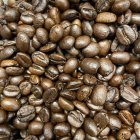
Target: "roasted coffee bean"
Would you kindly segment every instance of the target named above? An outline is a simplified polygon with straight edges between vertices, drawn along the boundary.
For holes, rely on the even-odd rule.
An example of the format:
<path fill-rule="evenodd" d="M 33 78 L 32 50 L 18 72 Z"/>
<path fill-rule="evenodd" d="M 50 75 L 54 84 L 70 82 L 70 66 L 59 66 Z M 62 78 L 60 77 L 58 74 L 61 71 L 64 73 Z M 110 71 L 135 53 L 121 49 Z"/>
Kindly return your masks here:
<path fill-rule="evenodd" d="M 131 136 L 131 132 L 129 130 L 125 129 L 121 129 L 121 131 L 120 129 L 117 135 L 117 139 L 119 140 L 124 139 L 129 139 Z"/>
<path fill-rule="evenodd" d="M 98 133 L 98 130 L 96 125 L 94 121 L 90 118 L 85 118 L 84 125 L 83 125 L 85 132 L 91 136 L 95 137 L 94 136 L 96 137 Z"/>
<path fill-rule="evenodd" d="M 94 42 L 91 42 L 89 45 L 84 48 L 83 47 L 82 54 L 86 57 L 93 57 L 98 55 L 100 50 L 98 43 Z"/>
<path fill-rule="evenodd" d="M 28 24 L 32 24 L 34 19 L 34 15 L 33 12 L 29 11 L 26 11 L 22 13 L 20 17 L 20 19 L 23 23 Z"/>
<path fill-rule="evenodd" d="M 33 10 L 38 13 L 41 12 L 43 12 L 45 9 L 47 5 L 47 1 L 45 0 L 33 0 L 32 2 L 33 6 Z"/>
<path fill-rule="evenodd" d="M 32 63 L 32 61 L 29 55 L 26 54 L 21 52 L 18 52 L 16 55 L 16 59 L 19 64 L 24 67 L 30 67 Z"/>
<path fill-rule="evenodd" d="M 115 0 L 97 0 L 95 4 L 96 11 L 99 12 L 104 12 L 109 10 L 111 5 L 114 1 Z"/>
<path fill-rule="evenodd" d="M 8 111 L 12 111 L 10 112 L 15 111 L 19 110 L 19 109 L 21 105 L 19 100 L 15 98 L 13 98 L 5 97 L 1 102 L 1 106 L 4 110 Z"/>
<path fill-rule="evenodd" d="M 96 106 L 100 106 L 104 105 L 104 104 L 106 100 L 107 93 L 107 89 L 106 86 L 102 85 L 97 85 L 94 89 L 92 93 L 91 99 L 92 99 L 93 104 L 98 105 Z"/>
<path fill-rule="evenodd" d="M 86 19 L 87 20 L 92 20 L 96 18 L 97 14 L 96 10 L 94 8 L 90 3 L 86 2 L 86 3 L 79 4 L 81 5 L 79 6 L 82 17 Z"/>
<path fill-rule="evenodd" d="M 36 35 L 37 39 L 41 44 L 45 45 L 48 41 L 48 33 L 46 29 L 42 28 L 38 28 L 36 31 Z"/>
<path fill-rule="evenodd" d="M 64 12 L 63 13 L 61 16 L 61 17 L 63 20 L 67 20 L 71 21 L 75 19 L 79 18 L 79 12 L 74 9 L 69 9 Z"/>
<path fill-rule="evenodd" d="M 67 117 L 67 119 L 71 126 L 78 128 L 80 128 L 82 125 L 84 121 L 84 117 L 82 113 L 79 111 L 70 111 Z"/>
<path fill-rule="evenodd" d="M 99 66 L 100 68 L 100 62 L 99 64 L 98 60 L 91 58 L 87 58 L 83 59 L 80 65 L 82 70 L 86 73 L 89 74 L 96 74 L 98 70 Z"/>
<path fill-rule="evenodd" d="M 124 87 L 122 87 L 122 90 L 121 88 L 120 93 L 123 99 L 125 99 L 125 100 L 130 102 L 131 103 L 136 103 L 137 102 L 139 97 L 138 96 L 137 92 L 130 87 L 128 86 Z"/>
<path fill-rule="evenodd" d="M 15 97 L 19 95 L 20 91 L 19 87 L 14 85 L 9 85 L 5 87 L 3 91 L 3 95 L 5 95 L 7 97 Z"/>
<path fill-rule="evenodd" d="M 20 16 L 19 12 L 15 9 L 13 8 L 9 8 L 11 9 L 6 10 L 4 14 L 4 18 L 9 22 L 14 22 L 18 21 Z"/>
<path fill-rule="evenodd" d="M 61 25 L 57 24 L 58 25 L 53 26 L 50 31 L 49 37 L 52 42 L 58 42 L 63 36 L 63 29 Z"/>
<path fill-rule="evenodd" d="M 32 54 L 32 58 L 33 62 L 37 64 L 38 65 L 45 67 L 49 64 L 49 60 L 48 56 L 44 53 L 39 51 L 37 51 Z"/>
<path fill-rule="evenodd" d="M 101 12 L 103 13 L 99 13 L 96 18 L 96 22 L 105 23 L 111 23 L 116 21 L 117 20 L 117 16 L 113 13 L 109 12 Z"/>
<path fill-rule="evenodd" d="M 0 110 L 0 124 L 5 123 L 7 119 L 7 112 L 5 110 L 1 109 Z"/>
<path fill-rule="evenodd" d="M 68 123 L 62 122 L 64 123 L 59 123 L 54 126 L 54 134 L 57 136 L 62 136 L 60 137 L 64 136 L 68 135 L 68 134 L 70 131 L 70 125 Z"/>
<path fill-rule="evenodd" d="M 69 100 L 75 100 L 76 98 L 76 93 L 75 92 L 70 90 L 65 89 L 61 91 L 60 94 L 61 96 Z"/>
<path fill-rule="evenodd" d="M 10 127 L 7 125 L 5 125 L 1 124 L 0 127 L 0 139 L 3 140 L 10 139 L 12 137 L 12 133 Z"/>
<path fill-rule="evenodd" d="M 110 32 L 109 26 L 105 24 L 101 23 L 97 23 L 93 25 L 93 33 L 95 36 L 96 37 L 100 39 L 106 39 L 108 36 Z"/>
<path fill-rule="evenodd" d="M 34 36 L 35 32 L 35 28 L 33 26 L 29 25 L 20 25 L 19 27 L 18 25 L 17 32 L 17 33 L 21 33 L 20 32 L 24 33 L 31 38 L 32 37 Z"/>
<path fill-rule="evenodd" d="M 122 26 L 117 28 L 116 34 L 117 38 L 121 44 L 126 45 L 130 45 L 131 44 L 137 39 L 138 35 L 136 30 L 127 25 L 122 25 Z"/>
<path fill-rule="evenodd" d="M 47 139 L 51 139 L 49 140 L 53 139 L 54 135 L 53 130 L 53 124 L 50 122 L 49 122 L 45 124 L 44 127 L 43 131 L 44 137 Z"/>
<path fill-rule="evenodd" d="M 1 50 L 0 51 L 0 60 L 3 60 L 9 58 L 16 52 L 17 48 L 14 46 L 10 46 L 6 47 Z"/>
<path fill-rule="evenodd" d="M 116 14 L 120 14 L 126 11 L 130 6 L 130 1 L 128 0 L 123 0 L 125 1 L 118 0 L 117 2 L 116 0 L 112 6 L 112 11 L 116 13 Z"/>
<path fill-rule="evenodd" d="M 77 68 L 78 67 L 78 63 L 77 59 L 73 58 L 72 58 L 68 59 L 68 60 L 64 66 L 64 72 L 66 73 L 70 73 L 74 72 Z"/>
<path fill-rule="evenodd" d="M 42 134 L 43 128 L 43 123 L 38 121 L 33 121 L 29 123 L 28 128 L 30 134 L 34 135 L 38 135 Z"/>
<path fill-rule="evenodd" d="M 76 39 L 72 36 L 67 36 L 65 37 L 61 40 L 59 44 L 60 48 L 65 49 L 65 50 L 70 49 L 74 46 L 75 40 Z"/>
<path fill-rule="evenodd" d="M 112 53 L 111 57 L 111 61 L 115 64 L 120 65 L 127 64 L 130 60 L 130 54 L 126 52 L 116 52 Z"/>
<path fill-rule="evenodd" d="M 57 6 L 60 10 L 64 11 L 68 9 L 69 9 L 70 5 L 70 4 L 68 0 L 56 0 L 55 2 L 56 8 Z"/>
<path fill-rule="evenodd" d="M 60 106 L 62 109 L 70 111 L 74 109 L 74 106 L 72 102 L 62 97 L 59 97 L 58 102 Z"/>
<path fill-rule="evenodd" d="M 140 138 L 140 123 L 136 122 L 135 121 L 134 128 L 135 132 L 137 137 Z"/>
<path fill-rule="evenodd" d="M 44 22 L 44 18 L 42 14 L 41 13 L 37 13 L 34 18 L 33 23 L 35 28 L 41 28 L 43 25 L 45 21 Z"/>
<path fill-rule="evenodd" d="M 51 87 L 47 89 L 46 89 L 44 93 L 43 94 L 43 99 L 46 105 L 51 103 L 57 98 L 58 94 L 58 92 L 56 88 L 52 87 Z"/>
<path fill-rule="evenodd" d="M 34 118 L 36 113 L 35 110 L 34 106 L 30 105 L 25 105 L 23 106 L 18 110 L 17 115 L 18 119 L 22 122 L 28 122 L 32 120 Z"/>
<path fill-rule="evenodd" d="M 122 121 L 123 122 L 127 125 L 133 125 L 134 121 L 134 119 L 132 115 L 129 111 L 125 110 L 121 110 L 119 113 L 119 116 Z"/>
<path fill-rule="evenodd" d="M 28 125 L 28 122 L 22 122 L 17 118 L 15 118 L 13 122 L 14 127 L 21 130 L 27 129 Z"/>
<path fill-rule="evenodd" d="M 85 133 L 83 129 L 79 129 L 75 132 L 74 137 L 73 139 L 76 140 L 84 140 L 85 138 Z"/>

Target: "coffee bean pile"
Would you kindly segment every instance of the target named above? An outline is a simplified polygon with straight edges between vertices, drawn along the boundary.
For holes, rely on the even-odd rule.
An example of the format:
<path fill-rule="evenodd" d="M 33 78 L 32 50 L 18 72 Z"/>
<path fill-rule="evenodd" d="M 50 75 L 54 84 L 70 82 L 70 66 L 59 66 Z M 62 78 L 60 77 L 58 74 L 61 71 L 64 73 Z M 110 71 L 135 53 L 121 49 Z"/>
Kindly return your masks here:
<path fill-rule="evenodd" d="M 7 6 L 0 0 L 0 140 L 140 140 L 140 0 L 8 0 Z"/>

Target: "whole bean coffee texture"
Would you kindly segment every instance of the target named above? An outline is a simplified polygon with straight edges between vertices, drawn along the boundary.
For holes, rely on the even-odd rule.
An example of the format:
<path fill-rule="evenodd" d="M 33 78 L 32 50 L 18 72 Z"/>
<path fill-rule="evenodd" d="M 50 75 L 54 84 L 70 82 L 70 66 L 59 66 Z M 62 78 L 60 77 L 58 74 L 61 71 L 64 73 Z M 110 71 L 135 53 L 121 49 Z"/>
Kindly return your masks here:
<path fill-rule="evenodd" d="M 140 0 L 7 0 L 6 5 L 4 0 L 0 0 L 0 140 L 140 140 Z"/>

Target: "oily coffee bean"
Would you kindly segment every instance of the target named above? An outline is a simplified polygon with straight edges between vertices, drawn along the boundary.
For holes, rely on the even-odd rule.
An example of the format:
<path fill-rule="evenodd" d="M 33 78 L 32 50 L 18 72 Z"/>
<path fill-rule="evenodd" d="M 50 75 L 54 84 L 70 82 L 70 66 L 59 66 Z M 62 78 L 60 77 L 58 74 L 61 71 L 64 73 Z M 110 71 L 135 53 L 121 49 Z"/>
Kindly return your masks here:
<path fill-rule="evenodd" d="M 80 128 L 81 127 L 84 121 L 84 117 L 82 113 L 79 111 L 70 111 L 68 115 L 68 119 L 67 117 L 69 123 L 71 124 L 69 125 L 75 126 L 73 127 Z"/>
<path fill-rule="evenodd" d="M 26 106 L 23 106 L 18 110 L 17 115 L 18 119 L 22 122 L 28 122 L 32 120 L 35 116 L 36 113 L 35 110 L 34 106 L 28 105 L 24 105 Z"/>
<path fill-rule="evenodd" d="M 126 45 L 130 45 L 131 44 L 137 39 L 138 35 L 136 31 L 134 31 L 136 30 L 127 25 L 123 25 L 123 26 L 117 28 L 116 34 L 117 38 L 121 44 Z"/>
<path fill-rule="evenodd" d="M 11 139 L 9 138 L 13 135 L 12 134 L 10 127 L 6 125 L 1 124 L 0 127 L 0 139 L 4 140 L 9 139 Z"/>
<path fill-rule="evenodd" d="M 82 70 L 86 73 L 89 74 L 96 74 L 98 70 L 98 69 L 100 66 L 99 62 L 96 60 L 92 58 L 86 58 L 84 59 L 83 59 L 80 65 Z"/>

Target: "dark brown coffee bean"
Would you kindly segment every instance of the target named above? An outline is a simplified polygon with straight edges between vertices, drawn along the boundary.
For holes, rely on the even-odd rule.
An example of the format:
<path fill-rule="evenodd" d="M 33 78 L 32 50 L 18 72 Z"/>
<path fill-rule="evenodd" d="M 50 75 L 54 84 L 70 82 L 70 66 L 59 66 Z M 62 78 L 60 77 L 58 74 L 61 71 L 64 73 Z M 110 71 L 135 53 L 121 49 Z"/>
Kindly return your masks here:
<path fill-rule="evenodd" d="M 46 122 L 45 123 L 49 121 L 50 117 L 50 110 L 49 112 L 48 108 L 42 108 L 39 112 L 39 116 L 42 122 Z"/>
<path fill-rule="evenodd" d="M 80 49 L 85 48 L 88 44 L 89 46 L 90 41 L 90 37 L 85 35 L 84 36 L 80 36 L 76 39 L 75 43 L 75 47 L 76 49 Z"/>
<path fill-rule="evenodd" d="M 32 2 L 33 6 L 33 10 L 37 13 L 42 12 L 44 11 L 47 5 L 47 1 L 45 0 L 33 0 Z"/>
<path fill-rule="evenodd" d="M 136 78 L 136 81 L 139 86 L 140 84 L 140 78 L 139 80 L 140 76 L 140 70 L 137 70 L 135 78 Z"/>
<path fill-rule="evenodd" d="M 11 9 L 6 10 L 4 14 L 4 18 L 9 22 L 14 22 L 18 21 L 20 16 L 19 12 L 15 9 L 13 8 L 9 8 Z"/>
<path fill-rule="evenodd" d="M 58 136 L 62 136 L 60 137 L 64 136 L 68 135 L 68 134 L 70 131 L 70 127 L 68 123 L 62 122 L 64 123 L 58 123 L 58 124 L 54 126 L 54 134 Z"/>
<path fill-rule="evenodd" d="M 73 140 L 84 140 L 85 138 L 85 133 L 83 129 L 79 129 L 75 132 Z"/>
<path fill-rule="evenodd" d="M 88 36 L 92 36 L 93 32 L 92 26 L 89 21 L 83 21 L 82 24 L 82 30 L 84 34 Z"/>
<path fill-rule="evenodd" d="M 134 128 L 135 132 L 137 137 L 140 138 L 140 123 L 136 122 L 135 121 Z"/>
<path fill-rule="evenodd" d="M 10 46 L 3 48 L 0 52 L 0 60 L 3 60 L 8 58 L 12 56 L 17 50 L 15 46 Z"/>
<path fill-rule="evenodd" d="M 11 98 L 5 97 L 1 102 L 1 106 L 4 110 L 9 111 L 16 111 L 20 108 L 21 104 L 20 106 L 20 101 L 15 98 Z"/>
<path fill-rule="evenodd" d="M 85 132 L 91 136 L 94 136 L 92 137 L 97 136 L 98 132 L 97 126 L 96 125 L 94 121 L 90 118 L 85 118 L 84 125 L 83 125 Z"/>
<path fill-rule="evenodd" d="M 10 29 L 7 25 L 3 25 L 2 27 L 1 25 L 0 31 L 1 37 L 4 39 L 11 39 L 12 37 L 12 33 Z"/>
<path fill-rule="evenodd" d="M 74 109 L 74 106 L 72 102 L 62 97 L 59 97 L 58 102 L 60 106 L 62 109 L 70 111 Z"/>
<path fill-rule="evenodd" d="M 0 124 L 5 123 L 7 119 L 7 112 L 2 109 L 0 109 Z"/>
<path fill-rule="evenodd" d="M 17 33 L 21 32 L 27 34 L 27 36 L 31 37 L 30 38 L 34 36 L 35 32 L 35 28 L 33 26 L 27 25 L 20 25 L 19 27 L 18 25 L 17 32 Z"/>
<path fill-rule="evenodd" d="M 53 124 L 50 122 L 46 123 L 44 126 L 43 133 L 46 139 L 50 140 L 53 139 L 54 135 L 53 130 Z"/>
<path fill-rule="evenodd" d="M 89 74 L 85 74 L 83 77 L 83 80 L 86 85 L 90 86 L 91 85 L 95 85 L 97 81 L 97 78 L 94 76 Z"/>
<path fill-rule="evenodd" d="M 99 12 L 104 12 L 109 10 L 111 5 L 114 1 L 115 0 L 97 0 L 95 4 L 96 11 Z"/>
<path fill-rule="evenodd" d="M 56 0 L 55 2 L 56 8 L 57 6 L 60 10 L 64 11 L 68 9 L 69 9 L 70 5 L 70 4 L 68 0 Z"/>
<path fill-rule="evenodd" d="M 14 127 L 20 130 L 22 130 L 27 129 L 28 125 L 28 122 L 22 122 L 17 118 L 15 118 L 13 122 Z"/>
<path fill-rule="evenodd" d="M 140 8 L 139 10 L 140 7 L 140 3 L 139 0 L 130 0 L 130 9 L 136 12 L 140 12 Z"/>
<path fill-rule="evenodd" d="M 38 65 L 45 67 L 49 64 L 49 60 L 48 56 L 44 53 L 39 51 L 34 51 L 36 52 L 32 53 L 32 58 L 33 62 L 37 64 Z"/>
<path fill-rule="evenodd" d="M 60 22 L 60 12 L 58 8 L 54 7 L 53 7 L 49 10 L 49 14 L 48 12 L 50 18 L 57 24 L 61 23 Z"/>
<path fill-rule="evenodd" d="M 74 106 L 80 111 L 85 114 L 88 115 L 89 114 L 89 110 L 85 103 L 75 100 L 76 101 L 73 101 Z"/>
<path fill-rule="evenodd" d="M 117 20 L 117 16 L 113 13 L 109 12 L 101 12 L 103 13 L 99 13 L 96 18 L 96 22 L 105 23 L 112 23 L 116 21 Z"/>
<path fill-rule="evenodd" d="M 121 44 L 126 45 L 130 45 L 131 44 L 137 39 L 138 35 L 136 30 L 127 25 L 122 25 L 122 26 L 117 28 L 116 34 L 117 38 Z"/>
<path fill-rule="evenodd" d="M 55 25 L 55 21 L 52 19 L 48 17 L 48 18 L 45 19 L 44 27 L 48 30 L 49 30 Z"/>
<path fill-rule="evenodd" d="M 120 129 L 122 125 L 122 124 L 119 118 L 115 115 L 110 115 L 109 118 L 109 125 L 112 130 Z"/>
<path fill-rule="evenodd" d="M 112 53 L 111 57 L 111 61 L 116 64 L 120 65 L 127 64 L 130 60 L 130 54 L 127 52 L 116 52 Z"/>
<path fill-rule="evenodd" d="M 64 12 L 63 13 L 61 16 L 62 19 L 64 20 L 73 21 L 75 19 L 79 18 L 80 14 L 79 16 L 79 12 L 74 9 L 69 9 Z"/>
<path fill-rule="evenodd" d="M 43 123 L 38 121 L 33 121 L 29 123 L 28 128 L 30 134 L 34 135 L 38 135 L 42 134 L 43 128 Z"/>
<path fill-rule="evenodd" d="M 36 35 L 37 39 L 41 44 L 45 45 L 48 41 L 48 34 L 47 30 L 46 30 L 43 28 L 38 28 L 36 31 Z"/>
<path fill-rule="evenodd" d="M 119 116 L 123 123 L 127 124 L 125 125 L 131 125 L 129 126 L 133 125 L 134 121 L 134 119 L 132 115 L 129 111 L 125 110 L 121 110 L 119 113 Z"/>
<path fill-rule="evenodd" d="M 10 127 L 7 125 L 5 125 L 1 124 L 0 127 L 0 139 L 3 140 L 10 139 L 12 137 L 12 133 Z"/>
<path fill-rule="evenodd" d="M 81 63 L 80 65 L 82 70 L 86 73 L 89 74 L 96 74 L 98 69 L 100 66 L 99 62 L 97 62 L 99 61 L 92 58 L 84 58 Z"/>
<path fill-rule="evenodd" d="M 32 11 L 26 11 L 22 13 L 20 17 L 20 19 L 23 23 L 28 24 L 32 25 L 30 24 L 32 24 L 34 19 L 34 15 Z"/>
<path fill-rule="evenodd" d="M 16 54 L 16 59 L 19 64 L 24 67 L 30 67 L 32 63 L 31 58 L 29 57 L 30 56 L 24 53 L 20 52 Z"/>
<path fill-rule="evenodd" d="M 49 105 L 51 103 L 57 98 L 58 94 L 57 89 L 53 87 L 49 87 L 51 88 L 46 89 L 44 93 L 43 94 L 43 99 L 46 105 L 48 104 Z"/>
<path fill-rule="evenodd" d="M 84 117 L 82 113 L 79 111 L 70 111 L 67 117 L 67 119 L 70 125 L 74 127 L 79 128 L 81 127 L 84 121 Z"/>
<path fill-rule="evenodd" d="M 61 113 L 53 113 L 52 116 L 51 121 L 54 123 L 61 123 L 66 121 L 66 115 Z"/>
<path fill-rule="evenodd" d="M 76 93 L 73 91 L 66 89 L 65 89 L 61 91 L 60 94 L 61 96 L 69 100 L 75 100 L 76 98 Z"/>
<path fill-rule="evenodd" d="M 56 46 L 56 44 L 49 42 L 49 43 L 42 47 L 40 49 L 41 52 L 47 52 L 45 53 L 49 52 L 53 52 L 51 51 L 55 50 Z"/>
<path fill-rule="evenodd" d="M 80 36 L 82 34 L 82 30 L 80 26 L 76 24 L 72 24 L 70 30 L 70 35 L 76 38 Z"/>
<path fill-rule="evenodd" d="M 30 44 L 30 40 L 27 34 L 23 32 L 19 32 L 16 39 L 16 45 L 18 49 L 22 52 L 27 52 L 29 50 Z"/>
<path fill-rule="evenodd" d="M 80 87 L 76 95 L 77 95 L 77 99 L 80 101 L 84 101 L 88 100 L 89 97 L 92 91 L 92 88 L 89 86 L 84 85 Z"/>
<path fill-rule="evenodd" d="M 93 57 L 98 55 L 100 50 L 98 49 L 100 49 L 98 43 L 94 42 L 91 42 L 89 45 L 84 48 L 83 47 L 82 54 L 86 57 Z"/>
<path fill-rule="evenodd" d="M 128 86 L 124 87 L 122 87 L 121 91 L 120 89 L 120 93 L 122 97 L 122 98 L 131 103 L 136 103 L 138 100 L 138 95 L 136 91 L 130 87 Z"/>
<path fill-rule="evenodd" d="M 121 129 L 121 131 L 120 129 L 117 135 L 117 139 L 119 140 L 126 139 L 126 140 L 130 138 L 131 136 L 131 132 L 129 130 L 125 129 Z"/>
<path fill-rule="evenodd" d="M 19 87 L 14 85 L 9 85 L 5 87 L 3 91 L 3 94 L 7 97 L 15 97 L 19 95 L 20 91 Z"/>
<path fill-rule="evenodd" d="M 58 25 L 53 26 L 50 31 L 49 37 L 52 42 L 58 42 L 63 36 L 63 29 L 61 25 L 57 24 Z"/>
<path fill-rule="evenodd" d="M 96 106 L 101 106 L 105 103 L 107 94 L 107 87 L 103 85 L 97 85 L 94 89 L 92 95 L 91 99 L 92 99 L 93 104 L 98 105 Z"/>
<path fill-rule="evenodd" d="M 77 68 L 78 66 L 78 62 L 76 58 L 72 58 L 68 59 L 69 60 L 65 63 L 64 68 L 64 72 L 66 73 L 70 73 L 74 72 Z"/>
<path fill-rule="evenodd" d="M 128 9 L 129 9 L 130 5 L 130 1 L 128 0 L 123 0 L 125 1 L 118 0 L 117 2 L 116 0 L 112 6 L 112 11 L 118 14 L 120 14 L 124 12 Z"/>
<path fill-rule="evenodd" d="M 18 110 L 17 115 L 18 119 L 22 122 L 28 122 L 32 120 L 35 116 L 36 113 L 35 110 L 34 106 L 29 105 L 25 105 L 23 106 Z"/>
<path fill-rule="evenodd" d="M 44 22 L 44 18 L 42 14 L 41 13 L 37 13 L 34 17 L 33 23 L 35 28 L 41 28 L 43 25 L 45 21 Z"/>
<path fill-rule="evenodd" d="M 53 81 L 47 78 L 43 78 L 41 81 L 41 85 L 43 89 L 44 90 L 48 90 L 50 88 L 54 87 L 54 85 Z M 53 89 L 54 92 L 58 90 L 54 89 Z"/>
<path fill-rule="evenodd" d="M 97 14 L 96 10 L 94 8 L 90 3 L 86 2 L 86 3 L 79 4 L 81 5 L 79 6 L 82 17 L 86 19 L 87 20 L 92 20 L 96 18 Z"/>
<path fill-rule="evenodd" d="M 75 40 L 76 39 L 72 36 L 67 36 L 65 37 L 61 40 L 59 44 L 60 48 L 65 49 L 65 50 L 70 49 L 74 46 Z"/>

